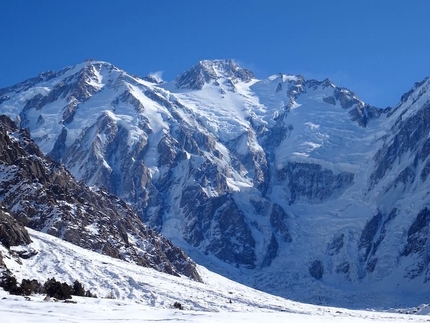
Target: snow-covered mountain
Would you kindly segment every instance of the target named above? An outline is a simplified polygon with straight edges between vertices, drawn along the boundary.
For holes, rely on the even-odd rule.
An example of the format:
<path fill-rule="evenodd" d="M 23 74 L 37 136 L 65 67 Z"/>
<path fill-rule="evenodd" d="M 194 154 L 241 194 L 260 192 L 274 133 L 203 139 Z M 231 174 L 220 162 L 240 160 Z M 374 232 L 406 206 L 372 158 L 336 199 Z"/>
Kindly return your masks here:
<path fill-rule="evenodd" d="M 103 187 L 127 201 L 145 222 L 186 250 L 196 260 L 214 270 L 252 286 L 280 295 L 304 301 L 359 306 L 425 302 L 428 281 L 430 277 L 428 232 L 429 154 L 428 134 L 429 114 L 429 80 L 417 83 L 395 108 L 382 110 L 365 103 L 352 91 L 336 86 L 329 80 L 306 80 L 303 76 L 279 74 L 260 80 L 250 71 L 229 60 L 202 61 L 170 82 L 158 82 L 150 77 L 139 78 L 128 74 L 107 62 L 88 61 L 58 72 L 49 72 L 0 91 L 0 110 L 26 128 L 44 153 L 63 163 L 76 178 L 88 184 Z"/>

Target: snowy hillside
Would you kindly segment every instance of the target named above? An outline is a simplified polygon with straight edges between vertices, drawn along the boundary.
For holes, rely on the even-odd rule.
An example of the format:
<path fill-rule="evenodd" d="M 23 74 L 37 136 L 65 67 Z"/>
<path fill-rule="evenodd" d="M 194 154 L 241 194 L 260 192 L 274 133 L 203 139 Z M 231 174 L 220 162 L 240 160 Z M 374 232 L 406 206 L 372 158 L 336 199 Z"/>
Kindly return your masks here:
<path fill-rule="evenodd" d="M 75 177 L 89 185 L 102 186 L 131 205 L 143 221 L 182 248 L 196 261 L 221 274 L 271 293 L 306 302 L 357 307 L 382 306 L 411 306 L 428 301 L 427 287 L 430 281 L 429 248 L 430 217 L 428 198 L 430 192 L 429 106 L 429 79 L 416 84 L 395 108 L 382 110 L 363 102 L 353 91 L 335 85 L 329 80 L 308 80 L 300 75 L 279 74 L 260 79 L 231 60 L 201 61 L 169 82 L 160 82 L 152 78 L 132 76 L 107 62 L 87 61 L 57 72 L 49 72 L 0 91 L 0 112 L 8 115 L 29 131 L 44 153 L 63 163 Z"/>
<path fill-rule="evenodd" d="M 315 306 L 297 303 L 257 291 L 228 280 L 199 266 L 199 271 L 205 282 L 200 284 L 185 277 L 176 277 L 138 266 L 95 253 L 70 244 L 59 239 L 33 230 L 28 231 L 33 242 L 27 247 L 37 251 L 36 255 L 28 259 L 21 259 L 22 264 L 18 264 L 13 258 L 5 258 L 6 265 L 20 278 L 35 278 L 43 280 L 47 277 L 53 277 L 60 281 L 71 282 L 78 278 L 85 287 L 100 296 L 96 299 L 90 298 L 72 297 L 77 304 L 56 303 L 52 301 L 43 301 L 43 296 L 32 295 L 27 302 L 23 297 L 10 295 L 0 290 L 0 310 L 3 322 L 57 322 L 64 319 L 70 322 L 100 322 L 108 319 L 118 322 L 150 321 L 221 322 L 262 322 L 268 319 L 274 322 L 303 322 L 311 320 L 322 322 L 328 321 L 367 322 L 425 322 L 430 317 L 390 313 L 367 312 Z M 173 302 L 180 302 L 185 310 L 172 309 Z M 422 306 L 420 314 L 426 314 L 426 308 Z M 116 299 L 102 299 L 113 294 Z M 1 246 L 2 254 L 8 255 L 7 251 Z M 15 250 L 23 248 L 14 246 Z"/>

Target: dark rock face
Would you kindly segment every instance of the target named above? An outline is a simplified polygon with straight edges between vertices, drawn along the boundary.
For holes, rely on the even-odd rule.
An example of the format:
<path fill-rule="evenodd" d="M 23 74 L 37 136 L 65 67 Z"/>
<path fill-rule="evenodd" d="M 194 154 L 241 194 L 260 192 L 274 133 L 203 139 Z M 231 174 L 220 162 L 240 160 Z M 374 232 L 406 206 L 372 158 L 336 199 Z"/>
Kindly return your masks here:
<path fill-rule="evenodd" d="M 147 75 L 147 76 L 142 77 L 142 79 L 148 82 L 154 83 L 155 84 L 159 84 L 159 80 L 158 82 L 157 79 L 155 77 L 151 75 Z"/>
<path fill-rule="evenodd" d="M 323 169 L 321 165 L 314 164 L 290 162 L 285 168 L 278 172 L 277 176 L 280 181 L 284 181 L 288 180 L 287 184 L 290 191 L 290 204 L 294 203 L 298 199 L 304 199 L 312 203 L 320 203 L 331 197 L 341 195 L 348 187 L 352 185 L 354 178 L 354 173 L 342 172 L 338 174 L 334 174 L 332 170 Z"/>
<path fill-rule="evenodd" d="M 416 172 L 417 166 L 426 161 L 428 166 L 430 150 L 430 140 L 426 137 L 430 130 L 430 104 L 427 103 L 415 114 L 411 117 L 403 120 L 401 115 L 396 122 L 392 130 L 394 135 L 378 152 L 374 157 L 377 167 L 370 177 L 373 185 L 379 182 L 392 167 L 395 163 L 400 161 L 402 157 L 410 153 L 415 154 L 416 158 L 403 175 L 400 175 L 399 181 L 411 180 L 411 176 Z M 424 167 L 421 173 L 421 177 L 424 181 L 427 177 L 427 167 Z"/>
<path fill-rule="evenodd" d="M 359 244 L 359 248 L 365 250 L 363 259 L 366 261 L 371 251 L 375 246 L 373 243 L 375 239 L 377 233 L 382 223 L 382 214 L 378 213 L 368 222 L 366 224 L 363 230 L 361 235 Z"/>
<path fill-rule="evenodd" d="M 3 203 L 21 222 L 32 228 L 64 239 L 79 246 L 106 254 L 113 257 L 132 261 L 137 264 L 154 268 L 161 271 L 176 275 L 185 275 L 196 280 L 200 280 L 194 264 L 183 252 L 153 230 L 146 227 L 125 202 L 103 190 L 92 190 L 76 182 L 64 167 L 52 161 L 47 161 L 37 147 L 31 140 L 27 132 L 18 129 L 9 118 L 2 116 L 0 120 L 0 168 L 5 175 L 0 182 L 0 196 Z"/>
<path fill-rule="evenodd" d="M 340 264 L 339 264 L 336 269 L 336 273 L 341 274 L 348 274 L 350 270 L 351 267 L 349 263 L 348 262 L 344 262 Z"/>
<path fill-rule="evenodd" d="M 267 267 L 271 265 L 272 261 L 276 258 L 278 251 L 279 245 L 274 234 L 272 232 L 272 236 L 269 244 L 267 248 L 266 255 L 263 261 L 261 266 L 263 267 Z"/>
<path fill-rule="evenodd" d="M 286 221 L 287 219 L 287 215 L 283 209 L 282 207 L 275 203 L 274 205 L 273 203 L 272 211 L 270 217 L 270 222 L 274 231 L 275 232 L 279 234 L 285 242 L 291 242 L 292 240 Z"/>
<path fill-rule="evenodd" d="M 313 261 L 309 268 L 309 272 L 311 276 L 318 280 L 321 280 L 324 274 L 324 266 L 321 260 L 316 260 L 314 261 Z"/>
<path fill-rule="evenodd" d="M 372 106 L 367 104 L 366 105 L 360 104 L 354 108 L 349 111 L 349 115 L 351 116 L 351 120 L 356 121 L 360 126 L 365 127 L 367 126 L 368 122 L 372 119 L 379 118 L 383 112 L 381 109 Z"/>
<path fill-rule="evenodd" d="M 3 260 L 3 256 L 1 251 L 0 254 L 0 269 L 7 269 L 5 264 Z"/>
<path fill-rule="evenodd" d="M 212 253 L 220 259 L 228 263 L 236 265 L 244 265 L 249 268 L 254 268 L 256 257 L 254 251 L 255 241 L 247 224 L 244 216 L 230 196 L 223 196 L 213 199 L 204 198 L 202 192 L 197 189 L 195 190 L 187 190 L 182 194 L 184 211 L 191 210 L 187 214 L 187 223 L 185 239 L 194 246 L 198 246 L 205 241 L 211 242 L 205 247 L 204 251 Z M 198 208 L 194 207 L 197 202 Z"/>
<path fill-rule="evenodd" d="M 26 245 L 32 242 L 25 227 L 8 213 L 1 205 L 0 207 L 0 241 L 6 248 L 10 248 L 11 246 Z"/>
<path fill-rule="evenodd" d="M 352 92 L 346 89 L 342 88 L 336 88 L 334 92 L 334 96 L 340 103 L 343 109 L 349 109 L 358 104 L 361 103 L 357 98 L 355 94 Z"/>
<path fill-rule="evenodd" d="M 328 254 L 331 256 L 337 255 L 344 246 L 345 242 L 344 243 L 345 235 L 346 234 L 342 233 L 337 235 L 336 235 L 331 243 L 329 244 L 328 249 Z"/>
<path fill-rule="evenodd" d="M 325 97 L 323 98 L 324 102 L 328 103 L 329 104 L 334 105 L 336 104 L 336 100 L 335 97 L 331 96 L 327 97 Z"/>
<path fill-rule="evenodd" d="M 212 239 L 209 248 L 217 257 L 229 263 L 236 264 L 242 264 L 250 268 L 255 268 L 255 251 L 254 253 L 255 241 L 244 219 L 244 215 L 238 209 L 234 201 L 230 201 L 217 211 L 215 215 L 216 225 L 214 229 L 215 236 L 221 235 L 221 239 Z"/>
<path fill-rule="evenodd" d="M 421 275 L 425 272 L 425 282 L 430 281 L 430 272 L 429 267 L 430 261 L 429 256 L 429 245 L 428 241 L 430 233 L 429 223 L 430 225 L 430 210 L 426 207 L 420 211 L 408 231 L 407 238 L 407 243 L 403 251 L 402 256 L 407 257 L 414 257 L 415 261 L 408 267 L 405 273 L 405 277 L 413 279 Z"/>
<path fill-rule="evenodd" d="M 67 148 L 65 142 L 66 142 L 67 132 L 66 128 L 62 128 L 62 130 L 56 141 L 52 150 L 49 156 L 55 160 L 61 160 L 61 159 L 65 152 Z"/>
<path fill-rule="evenodd" d="M 430 223 L 430 210 L 427 208 L 425 208 L 421 211 L 420 211 L 415 220 L 410 227 L 408 231 L 408 237 L 407 244 L 402 255 L 407 256 L 412 253 L 416 253 L 424 251 L 428 237 L 428 226 Z"/>
<path fill-rule="evenodd" d="M 369 272 L 373 272 L 378 261 L 377 255 L 376 254 L 381 243 L 384 239 L 387 233 L 388 227 L 391 221 L 396 217 L 397 213 L 397 209 L 394 207 L 388 215 L 379 212 L 368 221 L 363 229 L 358 245 L 362 263 L 365 264 L 365 269 Z"/>

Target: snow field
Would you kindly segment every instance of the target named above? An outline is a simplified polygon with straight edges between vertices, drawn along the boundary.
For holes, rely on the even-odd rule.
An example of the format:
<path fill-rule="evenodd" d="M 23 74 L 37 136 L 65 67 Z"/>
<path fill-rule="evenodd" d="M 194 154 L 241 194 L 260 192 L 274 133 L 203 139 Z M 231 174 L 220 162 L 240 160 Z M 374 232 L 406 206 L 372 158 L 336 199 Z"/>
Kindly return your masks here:
<path fill-rule="evenodd" d="M 99 298 L 72 297 L 76 304 L 69 304 L 62 302 L 44 301 L 42 295 L 32 295 L 29 301 L 20 296 L 13 296 L 0 289 L 0 311 L 4 323 L 24 322 L 78 322 L 82 323 L 111 321 L 118 322 L 149 322 L 153 321 L 164 322 L 255 322 L 307 322 L 311 321 L 326 322 L 423 322 L 430 320 L 430 316 L 417 316 L 369 311 L 355 311 L 302 304 L 267 294 L 239 284 L 211 272 L 203 267 L 198 267 L 205 283 L 198 283 L 183 277 L 176 277 L 107 257 L 78 247 L 46 234 L 28 229 L 33 241 L 28 247 L 38 251 L 37 255 L 27 259 L 21 259 L 21 265 L 6 255 L 4 247 L 2 250 L 6 263 L 19 280 L 23 278 L 36 279 L 43 281 L 50 277 L 70 283 L 77 279 L 88 289 L 97 294 Z M 183 305 L 184 310 L 173 309 L 172 304 L 177 301 Z M 117 299 L 105 299 L 111 292 Z"/>

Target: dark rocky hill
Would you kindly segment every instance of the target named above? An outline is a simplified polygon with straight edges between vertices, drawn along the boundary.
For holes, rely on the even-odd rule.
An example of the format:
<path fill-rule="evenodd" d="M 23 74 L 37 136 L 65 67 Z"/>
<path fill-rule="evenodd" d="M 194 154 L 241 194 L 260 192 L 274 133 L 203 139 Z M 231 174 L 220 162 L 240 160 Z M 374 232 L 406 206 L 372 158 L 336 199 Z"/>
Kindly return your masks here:
<path fill-rule="evenodd" d="M 51 159 L 47 159 L 31 139 L 28 132 L 17 127 L 12 120 L 3 115 L 0 119 L 0 200 L 6 209 L 21 223 L 33 229 L 50 234 L 87 249 L 175 275 L 184 275 L 196 280 L 200 280 L 194 263 L 184 252 L 158 233 L 144 225 L 126 203 L 103 189 L 89 188 L 82 183 L 78 183 L 64 167 Z M 0 238 L 6 247 L 30 242 L 27 231 L 3 210 L 1 214 Z"/>

